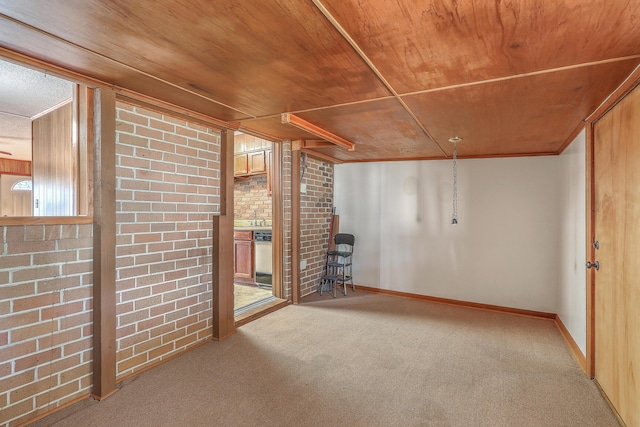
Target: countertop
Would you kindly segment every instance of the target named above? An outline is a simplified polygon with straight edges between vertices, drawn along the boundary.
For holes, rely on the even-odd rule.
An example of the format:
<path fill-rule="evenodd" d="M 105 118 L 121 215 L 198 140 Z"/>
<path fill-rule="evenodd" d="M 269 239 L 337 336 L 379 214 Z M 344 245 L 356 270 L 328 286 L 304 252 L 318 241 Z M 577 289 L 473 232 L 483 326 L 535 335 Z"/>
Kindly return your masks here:
<path fill-rule="evenodd" d="M 234 230 L 238 230 L 243 231 L 241 230 L 254 231 L 259 231 L 272 230 L 272 226 L 234 226 Z"/>
<path fill-rule="evenodd" d="M 260 231 L 271 230 L 272 226 L 271 221 L 266 221 L 265 225 L 262 224 L 262 221 L 259 220 L 259 225 L 253 225 L 253 221 L 245 220 L 234 220 L 234 230 Z"/>

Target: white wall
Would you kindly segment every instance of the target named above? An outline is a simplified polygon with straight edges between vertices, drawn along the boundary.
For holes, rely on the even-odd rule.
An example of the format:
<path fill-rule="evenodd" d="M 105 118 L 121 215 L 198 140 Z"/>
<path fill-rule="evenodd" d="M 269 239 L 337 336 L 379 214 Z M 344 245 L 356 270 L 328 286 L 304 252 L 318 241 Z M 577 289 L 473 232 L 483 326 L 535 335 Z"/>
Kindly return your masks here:
<path fill-rule="evenodd" d="M 558 289 L 558 314 L 564 324 L 583 353 L 586 354 L 586 274 L 585 263 L 587 259 L 585 243 L 586 243 L 586 150 L 585 133 L 584 130 L 560 156 L 561 170 L 561 210 L 562 214 L 561 235 L 561 260 L 560 281 Z"/>
<path fill-rule="evenodd" d="M 549 312 L 557 312 L 558 284 L 560 274 L 561 196 L 559 157 L 530 157 L 522 158 L 460 160 L 458 166 L 458 181 L 459 225 L 451 226 L 451 161 L 418 161 L 346 164 L 335 166 L 335 205 L 340 216 L 340 231 L 355 234 L 354 277 L 356 284 L 417 294 L 510 307 Z"/>

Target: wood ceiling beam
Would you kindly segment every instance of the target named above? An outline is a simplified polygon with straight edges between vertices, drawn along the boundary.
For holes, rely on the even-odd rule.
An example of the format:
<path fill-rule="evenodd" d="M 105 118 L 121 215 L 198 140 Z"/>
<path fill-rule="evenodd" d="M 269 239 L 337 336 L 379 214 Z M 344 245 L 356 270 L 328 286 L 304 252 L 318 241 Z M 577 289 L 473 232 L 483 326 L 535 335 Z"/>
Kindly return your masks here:
<path fill-rule="evenodd" d="M 289 113 L 283 113 L 281 116 L 281 122 L 284 124 L 288 124 L 317 136 L 336 145 L 346 148 L 349 151 L 355 151 L 355 144 L 341 137 L 304 120 L 297 116 Z"/>
<path fill-rule="evenodd" d="M 282 138 L 277 137 L 261 131 L 243 126 L 242 126 L 241 122 L 229 122 L 233 125 L 237 124 L 240 126 L 236 130 L 240 131 L 240 132 L 254 136 L 263 139 L 273 142 L 278 142 L 282 140 Z"/>
<path fill-rule="evenodd" d="M 324 140 L 293 140 L 292 143 L 292 149 L 295 150 L 309 149 L 320 148 L 327 148 L 336 146 L 332 143 Z"/>
<path fill-rule="evenodd" d="M 323 153 L 321 153 L 305 147 L 306 140 L 293 140 L 292 143 L 292 151 L 299 151 L 304 152 L 311 157 L 319 160 L 328 162 L 332 164 L 341 164 L 344 162 L 341 160 Z M 331 143 L 330 146 L 334 146 Z"/>
<path fill-rule="evenodd" d="M 303 143 L 303 147 L 301 148 L 326 148 L 331 147 L 334 145 L 332 143 L 324 140 L 304 140 Z"/>
<path fill-rule="evenodd" d="M 333 164 L 341 164 L 344 162 L 341 160 L 323 153 L 320 153 L 316 151 L 309 149 L 302 149 L 301 151 L 305 153 L 310 157 Z"/>
<path fill-rule="evenodd" d="M 321 12 L 352 47 L 361 58 L 392 94 L 395 98 L 402 106 L 416 124 L 428 138 L 432 140 L 447 159 L 447 153 L 440 145 L 414 113 L 404 101 L 379 70 L 346 30 L 323 4 L 320 0 L 311 0 Z"/>

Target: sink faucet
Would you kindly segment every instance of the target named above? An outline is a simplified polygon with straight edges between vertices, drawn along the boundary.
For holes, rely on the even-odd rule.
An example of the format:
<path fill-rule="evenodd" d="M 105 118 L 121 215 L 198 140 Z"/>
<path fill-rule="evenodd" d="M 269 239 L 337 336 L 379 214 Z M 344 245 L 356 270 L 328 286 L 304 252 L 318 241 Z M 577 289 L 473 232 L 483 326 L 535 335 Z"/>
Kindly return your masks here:
<path fill-rule="evenodd" d="M 257 214 L 257 210 L 254 210 L 254 218 L 253 225 L 256 226 L 258 225 Z"/>

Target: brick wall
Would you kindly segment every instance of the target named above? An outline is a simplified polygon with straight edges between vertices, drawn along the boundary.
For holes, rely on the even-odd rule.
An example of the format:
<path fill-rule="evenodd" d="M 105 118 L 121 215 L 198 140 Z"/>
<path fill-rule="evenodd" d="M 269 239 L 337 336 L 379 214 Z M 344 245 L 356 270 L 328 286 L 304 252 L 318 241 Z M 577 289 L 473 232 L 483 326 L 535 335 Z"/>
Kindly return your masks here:
<path fill-rule="evenodd" d="M 306 157 L 306 169 L 301 183 L 306 185 L 306 194 L 301 193 L 300 202 L 300 260 L 306 260 L 307 264 L 306 268 L 301 271 L 301 295 L 304 296 L 317 290 L 317 286 L 322 275 L 325 263 L 330 224 L 330 218 L 333 205 L 333 165 Z"/>
<path fill-rule="evenodd" d="M 292 158 L 291 145 L 290 141 L 282 141 L 282 187 L 283 219 L 283 295 L 285 299 L 291 298 L 292 292 L 292 207 L 291 203 L 292 185 L 292 173 L 291 164 Z"/>
<path fill-rule="evenodd" d="M 266 173 L 245 178 L 239 179 L 235 179 L 234 184 L 234 219 L 239 220 L 254 220 L 254 213 L 259 220 L 263 219 L 268 220 L 272 220 L 272 199 L 267 192 L 267 178 Z"/>
<path fill-rule="evenodd" d="M 0 227 L 2 245 L 0 249 L 0 407 L 0 427 L 17 425 L 70 401 L 90 394 L 92 385 L 92 225 L 40 225 Z"/>
<path fill-rule="evenodd" d="M 212 303 L 211 263 L 213 236 L 213 215 L 219 212 L 219 169 L 220 137 L 217 131 L 118 101 L 116 126 L 117 180 L 117 246 L 116 250 L 117 276 L 117 375 L 121 378 L 188 348 L 211 337 Z"/>

